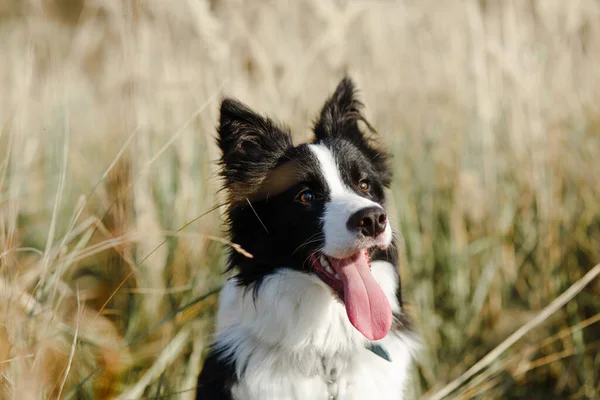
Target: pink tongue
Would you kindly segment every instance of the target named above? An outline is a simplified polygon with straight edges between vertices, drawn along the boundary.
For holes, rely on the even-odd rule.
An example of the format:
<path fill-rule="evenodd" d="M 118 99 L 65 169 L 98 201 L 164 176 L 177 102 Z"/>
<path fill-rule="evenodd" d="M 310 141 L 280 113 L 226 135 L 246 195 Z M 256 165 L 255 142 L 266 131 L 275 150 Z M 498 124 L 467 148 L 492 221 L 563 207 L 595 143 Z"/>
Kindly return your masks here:
<path fill-rule="evenodd" d="M 370 271 L 368 255 L 363 251 L 347 259 L 330 259 L 331 264 L 341 277 L 344 287 L 344 300 L 348 317 L 353 326 L 369 340 L 378 340 L 386 336 L 390 329 L 392 321 L 392 314 L 389 302 L 382 289 L 374 279 Z"/>

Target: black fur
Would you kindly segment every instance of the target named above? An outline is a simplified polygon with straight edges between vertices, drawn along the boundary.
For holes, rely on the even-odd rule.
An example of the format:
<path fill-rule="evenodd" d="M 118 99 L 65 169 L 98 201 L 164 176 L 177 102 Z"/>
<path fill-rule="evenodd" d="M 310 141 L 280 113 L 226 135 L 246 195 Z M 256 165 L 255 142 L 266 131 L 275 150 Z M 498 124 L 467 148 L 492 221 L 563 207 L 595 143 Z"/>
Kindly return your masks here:
<path fill-rule="evenodd" d="M 340 83 L 331 97 L 326 102 L 314 127 L 315 137 L 315 142 L 327 141 L 327 139 L 340 139 L 349 141 L 367 156 L 378 173 L 383 185 L 389 187 L 391 180 L 391 169 L 389 163 L 390 157 L 389 153 L 385 152 L 372 136 L 366 136 L 357 123 L 363 122 L 371 133 L 375 133 L 374 129 L 361 113 L 363 105 L 356 97 L 356 90 L 351 78 L 345 77 Z"/>
<path fill-rule="evenodd" d="M 272 120 L 260 116 L 238 101 L 233 99 L 224 99 L 221 105 L 220 114 L 219 135 L 217 141 L 222 153 L 220 162 L 221 168 L 221 173 L 225 183 L 224 188 L 228 190 L 229 200 L 233 203 L 242 201 L 253 193 L 265 177 L 268 171 L 274 167 L 288 149 L 292 148 L 292 141 L 289 131 L 277 126 Z"/>
<path fill-rule="evenodd" d="M 230 362 L 224 361 L 219 357 L 219 353 L 212 347 L 204 362 L 203 368 L 198 378 L 198 384 L 196 392 L 196 400 L 232 400 L 231 388 L 237 379 L 235 373 L 235 365 Z"/>

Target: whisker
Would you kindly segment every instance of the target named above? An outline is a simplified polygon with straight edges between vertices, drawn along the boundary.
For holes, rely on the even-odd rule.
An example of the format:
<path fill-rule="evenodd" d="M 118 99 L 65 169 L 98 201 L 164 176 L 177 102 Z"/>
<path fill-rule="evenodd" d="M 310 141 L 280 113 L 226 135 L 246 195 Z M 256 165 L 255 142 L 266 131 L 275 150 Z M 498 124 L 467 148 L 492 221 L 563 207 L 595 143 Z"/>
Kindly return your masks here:
<path fill-rule="evenodd" d="M 317 242 L 323 239 L 324 237 L 325 236 L 321 233 L 318 233 L 311 236 L 304 242 L 300 245 L 293 251 L 292 255 L 294 254 L 303 247 L 309 244 Z"/>
<path fill-rule="evenodd" d="M 252 210 L 255 215 L 267 233 L 270 235 L 270 233 L 263 222 L 258 215 L 255 210 L 248 198 L 246 198 L 247 203 L 248 203 Z"/>

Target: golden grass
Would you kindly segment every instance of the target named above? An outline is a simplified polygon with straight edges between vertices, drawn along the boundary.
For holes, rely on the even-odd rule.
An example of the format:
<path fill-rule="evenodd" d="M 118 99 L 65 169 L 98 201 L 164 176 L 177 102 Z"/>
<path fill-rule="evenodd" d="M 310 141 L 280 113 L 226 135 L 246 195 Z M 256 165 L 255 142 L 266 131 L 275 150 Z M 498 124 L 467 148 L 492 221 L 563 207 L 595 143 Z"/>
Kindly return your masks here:
<path fill-rule="evenodd" d="M 215 130 L 219 97 L 227 93 L 286 123 L 299 141 L 309 137 L 311 123 L 326 96 L 346 71 L 358 82 L 369 118 L 395 155 L 394 216 L 405 240 L 401 266 L 405 296 L 425 343 L 411 389 L 415 396 L 434 393 L 466 371 L 585 275 L 600 259 L 600 5 L 594 0 L 489 1 L 373 0 L 278 2 L 127 0 L 0 0 L 0 397 L 5 398 L 191 398 L 217 301 L 213 291 L 221 282 L 223 233 L 217 192 Z M 449 396 L 460 398 L 544 397 L 553 398 L 596 398 L 599 393 L 600 281 L 595 280 L 570 302 L 495 358 Z"/>

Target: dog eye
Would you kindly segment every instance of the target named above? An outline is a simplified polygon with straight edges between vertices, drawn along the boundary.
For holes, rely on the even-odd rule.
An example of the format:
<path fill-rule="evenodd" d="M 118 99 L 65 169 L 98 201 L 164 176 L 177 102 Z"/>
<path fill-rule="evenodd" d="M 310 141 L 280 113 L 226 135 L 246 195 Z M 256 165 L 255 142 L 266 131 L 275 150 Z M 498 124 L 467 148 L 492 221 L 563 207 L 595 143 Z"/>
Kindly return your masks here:
<path fill-rule="evenodd" d="M 369 182 L 363 179 L 364 180 L 360 180 L 358 184 L 358 188 L 362 191 L 367 191 L 370 189 L 370 185 Z"/>
<path fill-rule="evenodd" d="M 315 197 L 313 193 L 309 191 L 305 191 L 301 193 L 298 198 L 299 201 L 305 204 L 311 203 L 314 199 L 314 197 Z"/>

